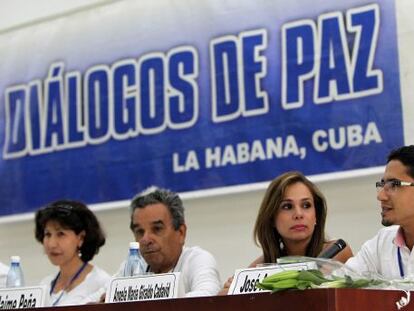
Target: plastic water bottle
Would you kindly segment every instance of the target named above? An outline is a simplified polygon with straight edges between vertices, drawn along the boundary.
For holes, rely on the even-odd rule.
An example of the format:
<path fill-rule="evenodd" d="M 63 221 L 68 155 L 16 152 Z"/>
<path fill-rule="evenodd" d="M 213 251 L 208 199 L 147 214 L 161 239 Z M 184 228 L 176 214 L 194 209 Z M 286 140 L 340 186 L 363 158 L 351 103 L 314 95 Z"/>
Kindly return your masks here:
<path fill-rule="evenodd" d="M 123 275 L 126 277 L 130 277 L 130 276 L 146 274 L 146 264 L 139 250 L 139 243 L 137 242 L 130 242 L 129 247 L 129 252 L 127 260 L 125 266 Z"/>
<path fill-rule="evenodd" d="M 6 283 L 6 287 L 20 287 L 24 286 L 24 278 L 22 269 L 20 263 L 20 257 L 18 256 L 11 256 L 11 262 L 8 274 L 7 275 Z"/>

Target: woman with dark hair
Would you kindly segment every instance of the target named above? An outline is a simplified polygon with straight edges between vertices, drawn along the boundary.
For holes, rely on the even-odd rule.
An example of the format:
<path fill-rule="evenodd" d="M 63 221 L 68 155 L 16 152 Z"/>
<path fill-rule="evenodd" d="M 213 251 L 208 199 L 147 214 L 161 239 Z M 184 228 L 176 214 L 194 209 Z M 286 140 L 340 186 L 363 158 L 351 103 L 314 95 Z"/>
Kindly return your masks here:
<path fill-rule="evenodd" d="M 250 266 L 255 266 L 262 263 L 275 263 L 279 257 L 286 256 L 301 256 L 316 257 L 326 248 L 336 241 L 328 241 L 325 236 L 325 224 L 327 212 L 326 201 L 324 196 L 316 186 L 300 172 L 293 171 L 282 174 L 272 181 L 267 189 L 259 210 L 254 229 L 254 235 L 255 243 L 262 248 L 263 255 L 254 261 Z M 348 258 L 352 256 L 351 248 L 347 247 L 339 253 L 333 259 L 337 260 L 344 263 Z"/>
<path fill-rule="evenodd" d="M 249 265 L 249 267 L 255 267 L 260 264 L 267 263 L 276 263 L 278 258 L 285 256 L 300 256 L 317 257 L 323 250 L 327 248 L 335 242 L 335 240 L 328 241 L 325 236 L 325 225 L 327 210 L 325 198 L 318 188 L 300 172 L 293 171 L 282 174 L 272 181 L 268 187 L 259 210 L 254 229 L 254 239 L 256 244 L 262 248 L 262 255 Z M 345 263 L 348 258 L 352 257 L 352 252 L 349 246 L 345 248 L 332 259 Z M 226 282 L 223 289 L 219 294 L 226 294 L 233 278 L 231 277 Z"/>
<path fill-rule="evenodd" d="M 50 305 L 54 306 L 82 304 L 98 302 L 110 277 L 105 271 L 89 263 L 98 252 L 100 247 L 105 244 L 105 236 L 95 215 L 81 202 L 66 200 L 61 200 L 50 204 L 36 212 L 35 221 L 35 238 L 43 245 L 44 250 L 52 264 L 58 266 L 60 270 L 57 275 L 47 277 L 40 283 L 47 286 L 50 294 Z"/>

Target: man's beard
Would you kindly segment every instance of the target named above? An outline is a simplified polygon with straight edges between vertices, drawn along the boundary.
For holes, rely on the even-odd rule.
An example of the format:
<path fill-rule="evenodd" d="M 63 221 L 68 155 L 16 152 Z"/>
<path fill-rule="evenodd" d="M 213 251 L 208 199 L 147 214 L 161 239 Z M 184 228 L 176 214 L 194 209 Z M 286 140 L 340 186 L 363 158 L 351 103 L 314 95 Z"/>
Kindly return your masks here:
<path fill-rule="evenodd" d="M 395 224 L 391 221 L 383 218 L 381 222 L 383 226 L 387 227 L 390 226 L 394 225 Z"/>

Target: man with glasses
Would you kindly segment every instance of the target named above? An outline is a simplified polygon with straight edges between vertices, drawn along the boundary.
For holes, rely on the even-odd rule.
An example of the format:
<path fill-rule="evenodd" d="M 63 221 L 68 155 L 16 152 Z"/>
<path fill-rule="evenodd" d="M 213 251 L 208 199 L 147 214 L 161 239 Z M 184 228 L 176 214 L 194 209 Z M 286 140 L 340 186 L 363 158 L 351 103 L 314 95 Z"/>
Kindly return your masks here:
<path fill-rule="evenodd" d="M 388 279 L 393 279 L 404 278 L 409 276 L 414 277 L 414 252 L 412 252 L 414 241 L 414 145 L 402 147 L 391 151 L 387 159 L 387 163 L 383 177 L 380 181 L 376 183 L 377 193 L 377 198 L 381 205 L 381 209 L 382 223 L 386 228 L 381 229 L 374 238 L 364 243 L 361 249 L 355 257 L 349 259 L 346 263 L 346 265 L 361 273 L 368 272 L 374 272 Z"/>

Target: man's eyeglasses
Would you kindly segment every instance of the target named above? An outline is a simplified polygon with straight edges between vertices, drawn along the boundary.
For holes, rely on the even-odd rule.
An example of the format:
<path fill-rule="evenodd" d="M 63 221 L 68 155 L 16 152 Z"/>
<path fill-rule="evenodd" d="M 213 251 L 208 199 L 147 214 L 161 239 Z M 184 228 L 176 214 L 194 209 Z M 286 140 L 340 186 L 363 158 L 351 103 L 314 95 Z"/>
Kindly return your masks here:
<path fill-rule="evenodd" d="M 376 182 L 376 186 L 377 192 L 379 192 L 384 189 L 384 191 L 389 192 L 393 192 L 397 189 L 401 187 L 405 187 L 414 186 L 414 184 L 413 182 L 409 182 L 397 180 L 390 180 L 386 181 L 382 181 Z"/>

